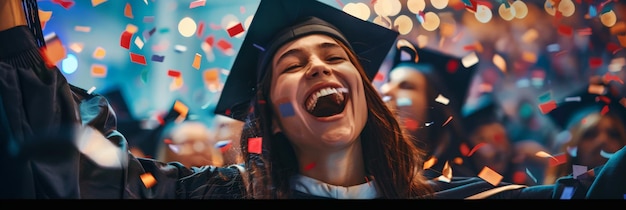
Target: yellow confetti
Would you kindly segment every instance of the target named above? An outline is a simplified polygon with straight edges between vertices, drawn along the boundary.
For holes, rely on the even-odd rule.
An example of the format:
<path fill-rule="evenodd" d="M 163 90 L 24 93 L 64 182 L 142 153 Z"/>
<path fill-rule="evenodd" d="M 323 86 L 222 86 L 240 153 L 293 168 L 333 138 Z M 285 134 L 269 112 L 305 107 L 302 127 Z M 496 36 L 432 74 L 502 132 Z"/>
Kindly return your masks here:
<path fill-rule="evenodd" d="M 430 168 L 437 162 L 437 158 L 433 156 L 434 157 L 432 157 L 424 163 L 424 169 L 426 169 Z"/>
<path fill-rule="evenodd" d="M 474 52 L 471 53 L 467 55 L 462 58 L 462 63 L 465 68 L 468 68 L 474 65 L 479 62 L 479 59 L 476 53 Z"/>
<path fill-rule="evenodd" d="M 192 66 L 193 67 L 197 70 L 199 70 L 201 63 L 201 61 L 202 55 L 198 53 L 195 53 L 195 55 Z"/>
<path fill-rule="evenodd" d="M 78 53 L 82 52 L 84 45 L 83 43 L 74 43 L 70 44 L 69 48 L 75 52 Z"/>
<path fill-rule="evenodd" d="M 48 11 L 38 10 L 38 14 L 40 19 L 40 22 L 45 22 L 49 21 L 52 15 L 52 11 Z"/>
<path fill-rule="evenodd" d="M 101 47 L 97 47 L 94 51 L 93 56 L 93 58 L 98 59 L 100 60 L 104 58 L 106 54 L 106 50 Z"/>
<path fill-rule="evenodd" d="M 107 73 L 107 67 L 103 65 L 95 64 L 94 63 L 91 67 L 91 73 L 93 77 L 98 77 L 103 78 L 101 77 L 106 77 Z"/>
<path fill-rule="evenodd" d="M 448 104 L 450 100 L 444 96 L 440 94 L 439 94 L 437 98 L 434 100 L 442 104 L 447 105 L 448 105 Z"/>
<path fill-rule="evenodd" d="M 136 33 L 138 31 L 138 27 L 132 24 L 127 24 L 126 29 L 125 27 L 125 31 L 126 31 L 132 34 Z"/>
<path fill-rule="evenodd" d="M 187 117 L 189 110 L 188 106 L 183 103 L 182 102 L 177 100 L 175 103 L 173 108 L 174 110 L 175 111 L 179 113 L 179 117 L 184 119 L 185 118 Z"/>
<path fill-rule="evenodd" d="M 107 1 L 108 0 L 91 0 L 92 6 L 93 7 L 95 7 Z"/>
<path fill-rule="evenodd" d="M 544 158 L 548 157 L 554 159 L 556 161 L 558 161 L 558 159 L 548 153 L 544 151 L 539 151 L 535 153 L 535 156 Z"/>
<path fill-rule="evenodd" d="M 503 177 L 503 176 L 488 167 L 485 166 L 478 175 L 478 177 L 479 177 L 491 184 L 495 186 L 499 184 L 502 181 Z"/>
<path fill-rule="evenodd" d="M 147 173 L 142 174 L 141 173 L 140 178 L 145 186 L 147 187 L 145 188 L 150 188 L 154 186 L 157 182 L 155 178 L 151 173 L 147 172 Z"/>

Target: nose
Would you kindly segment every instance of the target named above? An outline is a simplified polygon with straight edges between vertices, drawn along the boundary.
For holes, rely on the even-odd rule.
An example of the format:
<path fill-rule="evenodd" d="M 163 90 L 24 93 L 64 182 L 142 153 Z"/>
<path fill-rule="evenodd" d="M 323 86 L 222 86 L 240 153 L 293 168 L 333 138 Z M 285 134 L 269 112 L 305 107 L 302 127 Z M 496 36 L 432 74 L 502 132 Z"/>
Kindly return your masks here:
<path fill-rule="evenodd" d="M 323 76 L 328 76 L 332 75 L 332 68 L 325 62 L 318 57 L 316 56 L 312 56 L 310 62 L 311 68 L 307 71 L 306 76 L 308 78 L 315 78 Z"/>

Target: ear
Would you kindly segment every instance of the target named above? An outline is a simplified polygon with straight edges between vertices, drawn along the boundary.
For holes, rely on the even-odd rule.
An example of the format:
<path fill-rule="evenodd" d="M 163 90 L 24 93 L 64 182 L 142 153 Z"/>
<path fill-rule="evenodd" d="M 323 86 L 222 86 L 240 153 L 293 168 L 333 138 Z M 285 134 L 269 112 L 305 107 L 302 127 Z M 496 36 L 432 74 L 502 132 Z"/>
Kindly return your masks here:
<path fill-rule="evenodd" d="M 272 123 L 271 127 L 272 129 L 272 133 L 275 134 L 282 132 L 281 127 L 280 129 L 280 124 L 278 122 L 277 117 L 273 116 L 275 117 L 272 117 Z"/>

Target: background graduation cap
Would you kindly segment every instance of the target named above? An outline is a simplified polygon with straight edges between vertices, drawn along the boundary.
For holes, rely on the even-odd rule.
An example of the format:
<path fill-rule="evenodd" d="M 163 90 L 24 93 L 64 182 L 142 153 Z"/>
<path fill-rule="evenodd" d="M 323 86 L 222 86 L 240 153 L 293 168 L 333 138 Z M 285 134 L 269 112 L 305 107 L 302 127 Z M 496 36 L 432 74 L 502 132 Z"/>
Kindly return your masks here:
<path fill-rule="evenodd" d="M 214 113 L 227 116 L 242 121 L 248 113 L 249 103 L 254 96 L 258 81 L 258 78 L 262 77 L 262 68 L 258 68 L 260 59 L 265 54 L 270 55 L 274 52 L 269 51 L 270 43 L 277 33 L 309 16 L 314 16 L 331 24 L 340 30 L 358 56 L 370 80 L 375 76 L 380 66 L 397 38 L 398 33 L 371 22 L 360 19 L 322 2 L 315 0 L 294 1 L 290 0 L 262 0 L 259 5 L 226 81 Z M 294 29 L 293 34 L 297 34 L 301 32 Z"/>
<path fill-rule="evenodd" d="M 101 95 L 105 97 L 114 111 L 117 119 L 117 130 L 121 132 L 127 139 L 130 144 L 134 143 L 135 137 L 140 134 L 143 130 L 141 126 L 141 120 L 136 119 L 129 107 L 129 104 L 127 99 L 120 88 L 113 88 L 109 90 L 101 94 Z"/>
<path fill-rule="evenodd" d="M 399 41 L 395 51 L 392 69 L 402 65 L 408 65 L 424 74 L 435 88 L 444 96 L 449 99 L 448 105 L 452 107 L 460 113 L 469 92 L 471 82 L 476 71 L 478 63 L 466 68 L 462 65 L 461 59 L 432 49 L 424 48 L 416 48 L 411 43 Z"/>
<path fill-rule="evenodd" d="M 478 99 L 471 103 L 465 103 L 462 109 L 463 124 L 464 124 L 468 132 L 473 131 L 477 127 L 488 123 L 499 122 L 506 122 L 506 116 L 500 106 L 500 104 L 492 93 L 485 93 L 476 98 Z"/>
<path fill-rule="evenodd" d="M 611 114 L 619 116 L 624 123 L 626 123 L 626 108 L 623 103 L 624 98 L 613 94 L 608 91 L 608 86 L 600 85 L 588 84 L 579 89 L 572 94 L 556 102 L 557 106 L 547 114 L 554 123 L 562 129 L 568 129 L 572 126 L 581 122 L 584 118 L 586 116 L 592 113 L 599 113 L 602 115 Z"/>

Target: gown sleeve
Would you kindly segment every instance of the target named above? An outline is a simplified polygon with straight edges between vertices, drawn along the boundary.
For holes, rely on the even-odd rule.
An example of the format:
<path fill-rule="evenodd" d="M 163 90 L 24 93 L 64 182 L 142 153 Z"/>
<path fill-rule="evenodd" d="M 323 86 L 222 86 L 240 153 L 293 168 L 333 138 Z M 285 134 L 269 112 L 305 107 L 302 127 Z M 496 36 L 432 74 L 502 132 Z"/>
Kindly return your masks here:
<path fill-rule="evenodd" d="M 165 163 L 150 159 L 136 158 L 128 151 L 126 137 L 117 131 L 117 123 L 115 113 L 104 96 L 90 93 L 81 88 L 71 85 L 56 66 L 48 65 L 27 26 L 19 26 L 0 32 L 0 164 L 6 169 L 0 175 L 0 198 L 38 199 L 43 198 L 78 199 L 185 199 L 240 198 L 243 193 L 243 182 L 238 167 L 186 167 L 177 162 Z M 85 132 L 91 135 L 85 137 Z"/>

